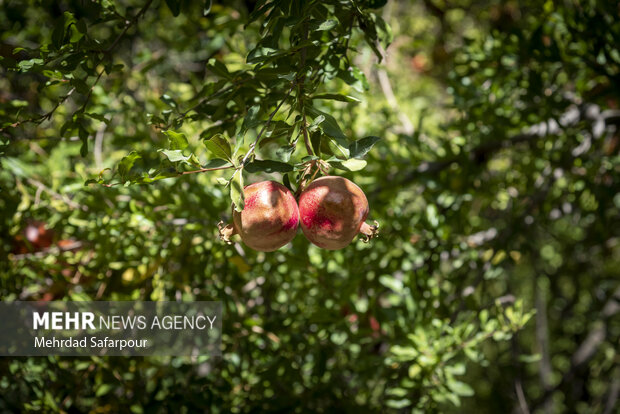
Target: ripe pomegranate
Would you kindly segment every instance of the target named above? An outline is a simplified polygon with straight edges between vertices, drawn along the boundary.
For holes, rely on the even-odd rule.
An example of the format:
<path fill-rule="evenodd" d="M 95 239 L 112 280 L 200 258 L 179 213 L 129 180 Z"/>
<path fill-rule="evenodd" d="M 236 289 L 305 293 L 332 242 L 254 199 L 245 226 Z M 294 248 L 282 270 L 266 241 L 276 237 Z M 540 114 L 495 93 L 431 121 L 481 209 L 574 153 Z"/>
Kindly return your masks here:
<path fill-rule="evenodd" d="M 299 221 L 299 212 L 296 200 L 291 192 L 285 186 L 273 181 L 264 181 L 249 185 L 244 188 L 245 207 L 242 212 L 233 211 L 233 223 L 224 227 L 222 222 L 218 225 L 220 232 L 220 238 L 228 243 L 233 234 L 239 234 L 244 243 L 252 249 L 260 251 L 274 251 L 288 243 L 295 237 Z"/>
<path fill-rule="evenodd" d="M 362 190 L 348 179 L 336 176 L 326 176 L 313 181 L 302 193 L 299 199 L 299 206 L 302 232 L 311 242 L 319 247 L 331 250 L 341 249 L 349 245 L 357 234 L 362 233 L 365 243 L 378 234 L 378 222 L 373 227 L 365 223 L 369 210 L 367 198 Z"/>

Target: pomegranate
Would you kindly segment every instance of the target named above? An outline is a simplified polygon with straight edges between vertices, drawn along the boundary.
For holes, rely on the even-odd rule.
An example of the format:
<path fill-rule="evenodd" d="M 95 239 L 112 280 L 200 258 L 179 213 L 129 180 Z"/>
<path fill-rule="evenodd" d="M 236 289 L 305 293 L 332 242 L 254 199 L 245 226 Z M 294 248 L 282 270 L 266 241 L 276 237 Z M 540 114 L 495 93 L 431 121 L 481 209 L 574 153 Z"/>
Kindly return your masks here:
<path fill-rule="evenodd" d="M 296 200 L 291 192 L 285 186 L 273 181 L 263 181 L 244 187 L 245 207 L 241 213 L 233 209 L 233 223 L 225 226 L 220 222 L 219 227 L 221 239 L 230 243 L 230 238 L 235 234 L 239 234 L 244 243 L 252 249 L 260 251 L 274 251 L 288 243 L 295 237 L 299 221 L 299 212 Z"/>
<path fill-rule="evenodd" d="M 378 222 L 372 227 L 365 222 L 369 212 L 368 201 L 363 191 L 355 184 L 346 178 L 335 176 L 326 176 L 313 181 L 302 193 L 299 199 L 299 207 L 301 222 L 301 227 L 304 234 L 311 242 L 319 247 L 331 250 L 335 250 L 343 248 L 350 244 L 357 234 L 362 234 L 365 243 L 378 234 Z"/>

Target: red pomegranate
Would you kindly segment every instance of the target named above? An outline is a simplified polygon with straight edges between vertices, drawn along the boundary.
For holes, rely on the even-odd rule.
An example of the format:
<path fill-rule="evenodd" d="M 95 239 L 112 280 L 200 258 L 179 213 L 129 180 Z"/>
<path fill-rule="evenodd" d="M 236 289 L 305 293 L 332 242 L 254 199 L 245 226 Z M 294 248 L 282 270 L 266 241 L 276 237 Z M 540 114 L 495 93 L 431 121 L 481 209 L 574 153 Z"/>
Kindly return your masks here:
<path fill-rule="evenodd" d="M 371 238 L 376 236 L 378 232 L 378 222 L 373 227 L 365 223 L 369 210 L 368 201 L 363 191 L 355 184 L 346 178 L 335 176 L 325 176 L 314 181 L 303 191 L 299 199 L 299 207 L 302 229 L 304 234 L 311 242 L 319 247 L 331 250 L 335 250 L 343 248 L 350 244 L 357 234 L 362 234 L 366 242 Z"/>
<path fill-rule="evenodd" d="M 273 181 L 264 181 L 249 185 L 244 188 L 245 207 L 242 212 L 233 211 L 233 223 L 223 227 L 223 223 L 219 223 L 220 235 L 222 240 L 229 242 L 232 235 L 239 234 L 244 243 L 252 249 L 260 251 L 274 251 L 288 243 L 295 237 L 299 221 L 299 212 L 296 200 L 291 192 L 285 186 Z"/>

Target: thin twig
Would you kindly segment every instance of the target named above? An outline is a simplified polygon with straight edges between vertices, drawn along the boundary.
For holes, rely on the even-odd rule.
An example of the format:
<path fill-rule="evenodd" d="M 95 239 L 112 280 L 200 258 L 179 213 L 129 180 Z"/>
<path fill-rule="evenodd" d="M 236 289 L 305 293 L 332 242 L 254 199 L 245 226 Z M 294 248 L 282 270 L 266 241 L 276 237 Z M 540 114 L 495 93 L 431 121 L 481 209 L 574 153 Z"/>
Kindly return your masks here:
<path fill-rule="evenodd" d="M 46 120 L 49 120 L 54 113 L 58 108 L 61 105 L 75 92 L 76 88 L 72 87 L 66 95 L 61 98 L 50 111 L 42 115 L 13 123 L 8 127 L 16 128 L 23 124 L 30 123 L 34 123 L 39 124 Z M 0 128 L 0 131 L 4 131 L 5 128 Z"/>
<path fill-rule="evenodd" d="M 222 170 L 234 168 L 235 167 L 231 165 L 229 166 L 218 167 L 210 168 L 205 168 L 197 170 L 181 172 L 180 175 L 184 175 L 189 174 L 206 172 L 211 171 Z"/>
<path fill-rule="evenodd" d="M 123 30 L 117 37 L 111 45 L 106 49 L 104 53 L 110 53 L 116 46 L 126 33 L 138 20 L 147 10 L 150 6 L 154 0 L 148 0 L 146 4 L 140 10 L 130 21 L 126 21 L 126 24 Z"/>
<path fill-rule="evenodd" d="M 350 67 L 350 61 L 348 57 L 348 53 L 349 43 L 351 38 L 353 34 L 353 27 L 355 20 L 357 16 L 353 15 L 351 18 L 351 21 L 348 30 L 349 35 L 346 39 L 344 46 L 344 56 L 347 63 Z"/>
<path fill-rule="evenodd" d="M 92 86 L 91 86 L 85 99 L 85 100 L 80 108 L 76 113 L 84 113 L 84 112 L 89 101 L 92 95 L 93 90 L 94 88 L 98 83 L 101 77 L 104 72 L 103 68 L 99 73 L 95 81 Z"/>
<path fill-rule="evenodd" d="M 302 130 L 304 138 L 304 141 L 308 155 L 312 156 L 314 153 L 311 146 L 307 129 L 307 124 L 305 110 L 302 113 Z"/>

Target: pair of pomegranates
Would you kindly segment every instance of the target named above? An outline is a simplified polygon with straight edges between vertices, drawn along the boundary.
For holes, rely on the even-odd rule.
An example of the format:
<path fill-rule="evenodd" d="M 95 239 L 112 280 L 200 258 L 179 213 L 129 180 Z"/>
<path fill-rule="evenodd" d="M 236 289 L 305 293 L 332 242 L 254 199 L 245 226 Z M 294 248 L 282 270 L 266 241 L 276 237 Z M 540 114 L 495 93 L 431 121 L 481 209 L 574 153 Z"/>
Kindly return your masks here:
<path fill-rule="evenodd" d="M 330 250 L 335 250 L 343 248 L 350 244 L 357 234 L 362 234 L 366 241 L 377 234 L 378 225 L 372 226 L 365 223 L 369 210 L 367 198 L 361 189 L 348 179 L 336 176 L 327 176 L 315 180 L 300 194 L 298 204 L 293 194 L 284 186 L 273 181 L 265 181 L 252 184 L 244 187 L 245 207 L 242 212 L 233 211 L 233 223 L 224 227 L 220 226 L 220 237 L 227 242 L 233 234 L 239 234 L 244 243 L 251 248 L 260 251 L 274 251 L 288 243 L 295 237 L 299 223 L 305 236 L 316 246 Z"/>

